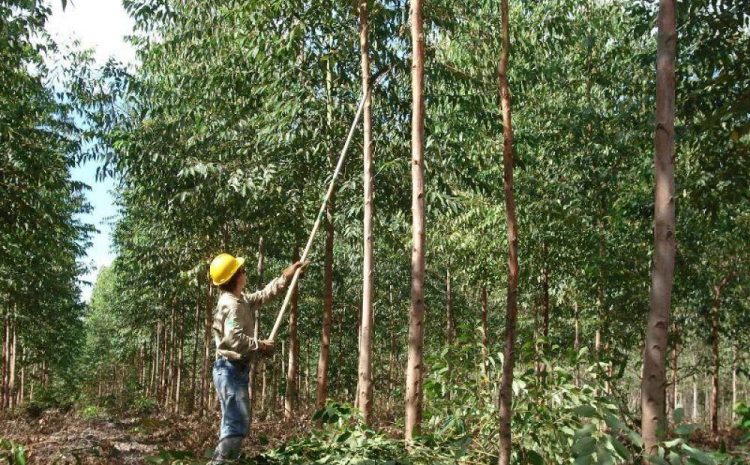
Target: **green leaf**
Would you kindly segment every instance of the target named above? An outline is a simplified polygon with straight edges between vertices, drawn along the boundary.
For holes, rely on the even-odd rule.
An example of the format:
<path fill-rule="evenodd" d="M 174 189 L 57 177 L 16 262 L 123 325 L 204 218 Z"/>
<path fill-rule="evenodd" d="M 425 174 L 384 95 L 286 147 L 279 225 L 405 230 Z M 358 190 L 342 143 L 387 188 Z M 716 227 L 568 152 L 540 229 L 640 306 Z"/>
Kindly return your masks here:
<path fill-rule="evenodd" d="M 584 417 L 594 417 L 597 411 L 592 405 L 585 404 L 587 405 L 581 405 L 575 408 L 574 410 L 577 415 Z"/>
<path fill-rule="evenodd" d="M 625 460 L 629 459 L 631 454 L 628 450 L 618 439 L 614 437 L 610 437 L 610 442 L 618 454 Z"/>
<path fill-rule="evenodd" d="M 687 444 L 683 444 L 682 448 L 690 457 L 698 462 L 703 465 L 715 465 L 714 459 L 704 452 L 692 447 L 688 446 Z"/>
<path fill-rule="evenodd" d="M 575 456 L 591 455 L 595 452 L 596 442 L 594 438 L 589 436 L 581 438 L 574 443 L 572 447 L 572 451 Z"/>
<path fill-rule="evenodd" d="M 605 422 L 610 429 L 618 433 L 623 427 L 623 423 L 616 417 L 612 413 L 607 413 L 604 417 Z"/>
<path fill-rule="evenodd" d="M 684 440 L 681 438 L 677 438 L 672 440 L 667 441 L 664 443 L 665 447 L 670 448 L 670 449 L 675 447 L 684 443 Z"/>
<path fill-rule="evenodd" d="M 597 456 L 597 460 L 596 465 L 613 465 L 614 463 L 613 457 L 611 455 L 606 449 L 602 447 L 598 447 L 596 452 Z"/>
<path fill-rule="evenodd" d="M 542 456 L 540 454 L 533 450 L 528 450 L 526 451 L 529 462 L 533 465 L 544 465 L 544 460 Z"/>

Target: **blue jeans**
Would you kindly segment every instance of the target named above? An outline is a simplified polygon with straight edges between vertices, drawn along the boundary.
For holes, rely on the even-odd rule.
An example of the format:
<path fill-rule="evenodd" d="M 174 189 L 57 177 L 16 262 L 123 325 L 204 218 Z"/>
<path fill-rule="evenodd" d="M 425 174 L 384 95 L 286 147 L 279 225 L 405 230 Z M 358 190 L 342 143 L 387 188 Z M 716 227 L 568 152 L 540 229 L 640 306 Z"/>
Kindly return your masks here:
<path fill-rule="evenodd" d="M 219 397 L 222 414 L 219 436 L 220 440 L 228 437 L 237 436 L 245 437 L 248 433 L 250 422 L 250 413 L 248 392 L 249 370 L 247 364 L 239 365 L 231 362 L 224 358 L 220 358 L 215 361 L 213 369 L 213 380 Z"/>

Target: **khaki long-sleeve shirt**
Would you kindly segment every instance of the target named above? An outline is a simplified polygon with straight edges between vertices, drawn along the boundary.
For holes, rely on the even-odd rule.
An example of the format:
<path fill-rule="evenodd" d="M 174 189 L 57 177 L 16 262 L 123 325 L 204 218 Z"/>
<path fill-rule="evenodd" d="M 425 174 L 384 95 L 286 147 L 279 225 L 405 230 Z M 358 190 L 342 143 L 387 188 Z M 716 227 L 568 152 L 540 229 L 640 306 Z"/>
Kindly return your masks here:
<path fill-rule="evenodd" d="M 258 349 L 258 342 L 254 336 L 254 328 L 255 312 L 265 303 L 282 293 L 287 285 L 287 280 L 283 275 L 274 279 L 261 290 L 253 293 L 245 293 L 239 298 L 231 292 L 222 291 L 219 297 L 212 327 L 216 346 L 216 357 L 223 356 L 232 361 L 247 361 L 253 359 Z"/>

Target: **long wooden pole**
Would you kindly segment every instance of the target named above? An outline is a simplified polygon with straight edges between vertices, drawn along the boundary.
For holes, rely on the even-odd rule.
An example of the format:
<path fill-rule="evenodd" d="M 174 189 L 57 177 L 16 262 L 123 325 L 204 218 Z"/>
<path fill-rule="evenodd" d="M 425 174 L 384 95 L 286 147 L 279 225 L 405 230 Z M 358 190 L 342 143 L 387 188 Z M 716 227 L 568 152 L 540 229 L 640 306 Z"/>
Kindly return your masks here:
<path fill-rule="evenodd" d="M 356 114 L 351 126 L 343 148 L 340 155 L 332 178 L 313 227 L 302 255 L 300 259 L 302 261 L 306 260 L 314 238 L 318 230 L 325 212 L 326 206 L 333 193 L 335 184 L 343 165 L 344 160 L 352 139 L 357 125 L 361 117 L 365 102 L 370 93 L 371 89 L 367 88 L 360 100 Z M 286 295 L 271 332 L 268 339 L 273 342 L 282 322 L 287 307 L 290 301 L 291 296 L 300 275 L 302 269 L 297 269 L 287 290 Z M 379 77 L 385 76 L 383 72 Z"/>

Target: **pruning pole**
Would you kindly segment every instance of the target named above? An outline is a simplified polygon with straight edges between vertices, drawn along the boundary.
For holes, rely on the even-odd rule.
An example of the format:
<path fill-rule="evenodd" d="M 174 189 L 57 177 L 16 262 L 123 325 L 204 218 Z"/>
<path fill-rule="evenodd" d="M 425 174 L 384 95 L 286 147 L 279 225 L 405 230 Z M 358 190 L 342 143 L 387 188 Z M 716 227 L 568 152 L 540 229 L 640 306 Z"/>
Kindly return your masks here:
<path fill-rule="evenodd" d="M 340 155 L 326 194 L 300 260 L 301 261 L 305 260 L 311 247 L 314 237 L 318 230 L 325 212 L 325 208 L 331 197 L 334 189 L 335 182 L 340 173 L 347 152 L 357 125 L 361 117 L 365 102 L 370 93 L 371 89 L 368 88 L 362 96 L 354 119 L 351 126 L 343 148 Z M 274 340 L 280 327 L 282 320 L 301 271 L 301 268 L 296 270 L 288 289 L 281 308 L 279 312 L 272 330 L 268 338 L 271 342 Z"/>

